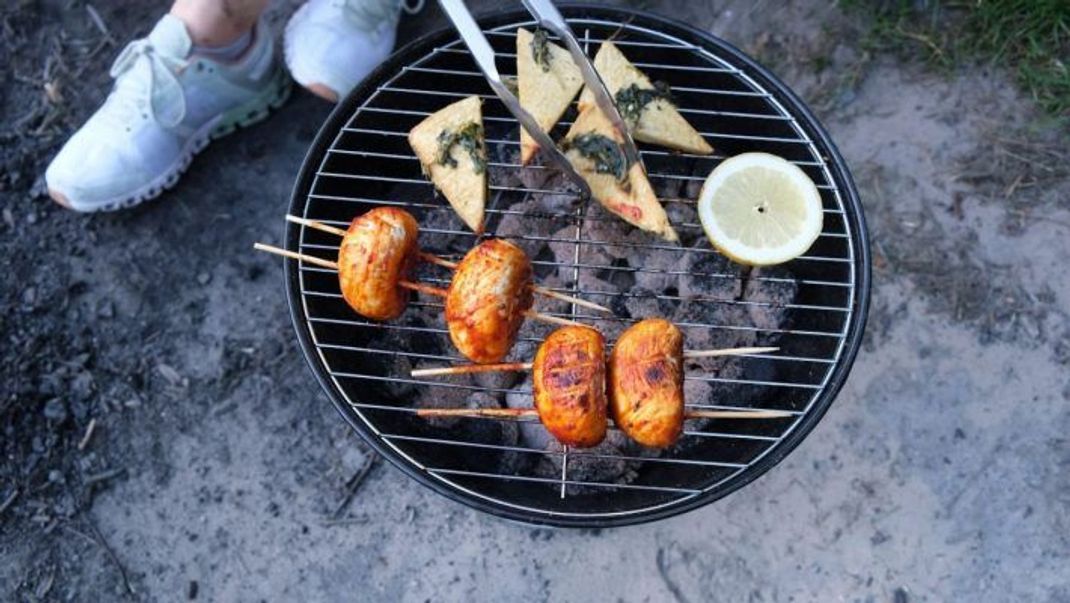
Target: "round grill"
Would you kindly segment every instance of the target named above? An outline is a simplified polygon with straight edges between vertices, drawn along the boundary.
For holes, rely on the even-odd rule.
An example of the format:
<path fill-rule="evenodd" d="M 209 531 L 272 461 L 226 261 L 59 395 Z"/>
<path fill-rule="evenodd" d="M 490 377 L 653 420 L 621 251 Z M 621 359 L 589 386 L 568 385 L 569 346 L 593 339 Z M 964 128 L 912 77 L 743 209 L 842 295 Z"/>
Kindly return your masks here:
<path fill-rule="evenodd" d="M 564 7 L 563 12 L 590 56 L 609 37 L 652 79 L 668 82 L 683 114 L 717 150 L 715 156 L 696 156 L 640 145 L 650 179 L 682 238 L 676 247 L 626 225 L 593 202 L 582 202 L 550 167 L 518 165 L 518 124 L 493 94 L 454 31 L 446 30 L 417 40 L 397 52 L 339 106 L 321 130 L 305 161 L 291 201 L 291 213 L 341 226 L 375 205 L 404 206 L 420 220 L 422 248 L 455 259 L 477 242 L 423 175 L 406 139 L 409 129 L 440 107 L 473 93 L 483 97 L 490 173 L 487 236 L 504 236 L 526 248 L 541 284 L 612 307 L 618 316 L 608 316 L 539 298 L 537 310 L 597 326 L 610 342 L 632 322 L 650 315 L 663 315 L 681 326 L 690 348 L 776 345 L 778 353 L 688 363 L 686 386 L 689 407 L 716 409 L 760 408 L 792 411 L 792 417 L 774 420 L 689 422 L 680 443 L 667 451 L 642 450 L 613 431 L 605 445 L 591 450 L 566 449 L 549 440 L 541 425 L 479 418 L 428 421 L 413 415 L 418 406 L 532 404 L 526 374 L 413 380 L 410 368 L 464 362 L 449 343 L 440 300 L 419 296 L 397 322 L 375 323 L 356 315 L 342 301 L 335 272 L 290 259 L 286 263 L 288 295 L 295 328 L 310 366 L 344 418 L 377 450 L 410 476 L 454 499 L 490 513 L 534 523 L 579 526 L 620 525 L 666 517 L 718 499 L 756 478 L 788 454 L 817 423 L 843 384 L 860 343 L 868 303 L 870 263 L 861 206 L 844 163 L 822 127 L 788 88 L 735 48 L 700 31 L 647 14 L 605 7 Z M 710 248 L 697 221 L 693 200 L 707 174 L 721 159 L 746 151 L 768 151 L 799 164 L 819 186 L 825 206 L 824 232 L 806 256 L 779 267 L 750 271 L 727 261 Z M 501 74 L 515 74 L 515 30 L 533 23 L 525 12 L 479 19 L 497 53 Z M 289 250 L 335 259 L 338 237 L 291 224 L 285 236 Z M 550 327 L 528 321 L 510 358 L 528 360 Z M 420 266 L 418 280 L 445 287 L 450 275 L 440 267 Z M 551 134 L 559 139 L 576 115 L 573 107 Z"/>

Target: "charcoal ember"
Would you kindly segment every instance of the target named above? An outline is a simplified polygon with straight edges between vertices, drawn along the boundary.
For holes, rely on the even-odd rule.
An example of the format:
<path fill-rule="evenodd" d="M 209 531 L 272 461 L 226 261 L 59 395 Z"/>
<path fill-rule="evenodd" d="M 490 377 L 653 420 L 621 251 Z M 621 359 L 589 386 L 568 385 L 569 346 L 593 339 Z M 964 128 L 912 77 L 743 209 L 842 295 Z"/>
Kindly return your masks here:
<path fill-rule="evenodd" d="M 531 258 L 535 256 L 541 251 L 542 243 L 528 240 L 531 236 L 549 237 L 557 230 L 571 222 L 571 216 L 565 215 L 568 211 L 558 211 L 545 207 L 542 200 L 546 195 L 527 195 L 523 201 L 510 205 L 507 212 L 502 213 L 495 227 L 495 234 L 504 237 L 513 237 L 512 242 L 522 247 Z"/>
<path fill-rule="evenodd" d="M 566 176 L 554 169 L 545 168 L 524 170 L 530 174 L 540 174 L 522 177 L 532 183 L 524 186 L 535 189 L 558 191 L 554 193 L 538 193 L 533 196 L 534 204 L 538 210 L 554 214 L 571 214 L 577 211 L 586 201 L 570 184 Z"/>
<path fill-rule="evenodd" d="M 719 254 L 707 252 L 708 246 L 698 245 L 695 251 L 681 255 L 670 270 L 684 274 L 676 281 L 681 296 L 687 298 L 697 297 L 730 300 L 734 300 L 740 297 L 742 289 L 741 285 L 743 268 Z"/>
<path fill-rule="evenodd" d="M 538 421 L 523 421 L 517 423 L 519 440 L 523 446 L 542 450 L 547 448 L 555 440 Z M 534 404 L 532 393 L 532 380 L 530 374 L 527 374 L 522 382 L 517 385 L 504 396 L 504 406 L 509 408 L 528 409 L 533 408 Z"/>
<path fill-rule="evenodd" d="M 682 196 L 687 199 L 697 200 L 700 194 L 706 178 L 710 173 L 706 170 L 699 170 L 697 169 L 692 171 L 692 176 L 699 176 L 700 178 L 691 179 L 686 182 L 682 192 Z"/>
<path fill-rule="evenodd" d="M 537 247 L 535 255 L 531 256 L 533 264 L 534 277 L 537 283 L 544 284 L 545 280 L 553 277 L 558 274 L 558 267 L 556 264 L 553 252 L 548 244 L 542 244 Z"/>
<path fill-rule="evenodd" d="M 675 228 L 680 240 L 678 244 L 683 247 L 693 247 L 699 245 L 709 248 L 709 241 L 700 227 L 686 226 L 692 224 L 698 224 L 699 220 L 697 213 L 696 205 L 689 203 L 672 203 L 664 205 L 670 222 Z"/>
<path fill-rule="evenodd" d="M 462 254 L 468 250 L 472 243 L 471 238 L 447 233 L 435 232 L 442 231 L 469 232 L 468 228 L 459 218 L 445 199 L 436 193 L 436 198 L 429 203 L 438 204 L 438 207 L 426 209 L 422 214 L 417 216 L 420 226 L 420 245 L 425 250 L 443 254 Z"/>
<path fill-rule="evenodd" d="M 684 392 L 686 404 L 695 405 L 727 404 L 731 401 L 724 399 L 718 399 L 713 397 L 711 384 L 705 381 L 696 379 L 685 379 L 684 384 Z M 689 371 L 692 375 L 696 374 L 710 376 L 715 372 L 699 371 Z"/>
<path fill-rule="evenodd" d="M 546 166 L 532 164 L 524 168 L 514 171 L 519 182 L 523 187 L 533 189 L 560 190 L 560 180 L 555 170 Z"/>
<path fill-rule="evenodd" d="M 410 382 L 408 378 L 414 368 L 411 357 L 398 355 L 392 358 L 389 374 L 402 378 L 380 381 L 377 386 L 380 394 L 395 401 L 403 401 L 412 395 L 416 389 L 416 385 Z M 406 348 L 393 348 L 397 350 Z"/>
<path fill-rule="evenodd" d="M 637 477 L 641 461 L 624 459 L 614 457 L 629 456 L 635 457 L 645 452 L 620 431 L 609 431 L 604 441 L 595 447 L 584 449 L 570 448 L 568 454 L 567 479 L 571 481 L 618 483 L 629 483 Z M 536 475 L 555 478 L 562 476 L 562 466 L 565 461 L 562 444 L 552 440 L 546 449 L 550 454 L 544 455 L 534 468 Z M 580 494 L 592 489 L 581 485 L 571 484 L 567 487 L 570 494 Z"/>
<path fill-rule="evenodd" d="M 637 285 L 630 293 L 624 303 L 630 314 L 638 320 L 653 317 L 661 317 L 672 318 L 679 306 L 676 300 L 662 298 L 661 290 L 653 290 Z"/>
<path fill-rule="evenodd" d="M 761 269 L 754 269 L 747 281 L 743 298 L 748 301 L 763 302 L 759 305 L 748 306 L 750 321 L 759 329 L 773 329 L 785 327 L 791 310 L 786 306 L 794 301 L 799 288 L 787 271 L 776 267 Z"/>
<path fill-rule="evenodd" d="M 624 257 L 616 257 L 609 260 L 607 264 L 601 264 L 608 267 L 595 271 L 596 278 L 608 283 L 615 289 L 612 290 L 625 292 L 631 289 L 636 283 L 636 276 L 637 268 L 632 266 L 628 258 Z"/>
<path fill-rule="evenodd" d="M 493 419 L 454 417 L 432 417 L 422 419 L 436 436 L 457 440 L 491 444 L 514 445 L 518 442 L 518 428 L 513 422 Z M 501 408 L 500 397 L 481 391 L 474 391 L 458 388 L 437 388 L 429 387 L 423 389 L 415 402 L 416 408 Z"/>
<path fill-rule="evenodd" d="M 499 371 L 495 372 L 477 373 L 471 376 L 471 379 L 474 384 L 492 391 L 497 390 L 506 390 L 514 386 L 522 377 L 521 373 L 517 371 Z"/>
<path fill-rule="evenodd" d="M 584 451 L 572 450 L 569 460 L 569 479 L 596 481 L 618 481 L 635 479 L 636 462 L 610 458 L 584 456 Z M 562 452 L 562 445 L 537 421 L 518 422 L 519 441 L 522 446 L 545 451 L 550 454 L 541 455 L 532 469 L 535 475 L 543 477 L 558 477 L 561 473 L 562 455 L 556 453 Z M 586 451 L 610 455 L 635 455 L 642 452 L 641 448 L 619 431 L 612 430 L 607 433 L 606 441 Z M 531 381 L 530 377 L 505 396 L 505 406 L 512 408 L 532 408 Z"/>
<path fill-rule="evenodd" d="M 675 199 L 684 198 L 686 180 L 679 178 L 650 177 L 650 181 L 656 196 L 660 199 Z"/>

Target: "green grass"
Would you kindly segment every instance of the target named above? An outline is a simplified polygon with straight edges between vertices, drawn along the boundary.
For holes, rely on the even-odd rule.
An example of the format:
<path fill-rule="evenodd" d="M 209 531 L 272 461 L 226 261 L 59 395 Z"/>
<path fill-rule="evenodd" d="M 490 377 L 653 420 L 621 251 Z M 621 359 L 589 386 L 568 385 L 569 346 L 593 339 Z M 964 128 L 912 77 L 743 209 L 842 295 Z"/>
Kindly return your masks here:
<path fill-rule="evenodd" d="M 1014 73 L 1021 86 L 1046 111 L 1059 118 L 1070 119 L 1070 0 L 976 0 L 955 2 L 936 0 L 843 0 L 843 4 L 857 13 L 872 15 L 873 25 L 864 43 L 874 49 L 919 52 L 936 64 L 947 68 L 969 62 L 979 62 L 1002 66 Z"/>

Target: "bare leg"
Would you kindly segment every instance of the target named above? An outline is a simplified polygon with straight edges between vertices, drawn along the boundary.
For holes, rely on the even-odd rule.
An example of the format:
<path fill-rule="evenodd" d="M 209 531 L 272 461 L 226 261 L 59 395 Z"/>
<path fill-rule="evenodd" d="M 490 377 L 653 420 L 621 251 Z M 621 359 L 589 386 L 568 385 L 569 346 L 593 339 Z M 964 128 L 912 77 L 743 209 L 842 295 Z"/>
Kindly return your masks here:
<path fill-rule="evenodd" d="M 227 45 L 235 41 L 251 29 L 270 0 L 175 0 L 170 12 L 185 24 L 192 40 L 195 45 L 214 47 Z"/>

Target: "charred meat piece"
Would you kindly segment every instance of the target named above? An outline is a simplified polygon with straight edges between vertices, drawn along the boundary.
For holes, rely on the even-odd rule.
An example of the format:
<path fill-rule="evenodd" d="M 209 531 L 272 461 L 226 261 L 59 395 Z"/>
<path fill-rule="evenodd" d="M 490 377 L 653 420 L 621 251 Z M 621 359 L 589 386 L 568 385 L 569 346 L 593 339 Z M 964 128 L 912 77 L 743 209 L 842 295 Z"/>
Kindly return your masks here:
<path fill-rule="evenodd" d="M 340 288 L 346 302 L 358 313 L 370 319 L 383 321 L 398 318 L 406 308 L 410 293 L 399 286 L 399 282 L 406 279 L 419 254 L 418 240 L 419 226 L 414 217 L 406 211 L 390 207 L 378 207 L 352 220 L 339 248 L 338 263 Z"/>
<path fill-rule="evenodd" d="M 532 307 L 532 266 L 525 252 L 517 246 L 502 239 L 489 239 L 468 252 L 458 265 L 451 282 L 445 304 L 445 315 L 452 342 L 463 355 L 477 363 L 491 363 L 503 360 L 515 342 L 519 329 L 525 318 L 524 313 Z"/>
<path fill-rule="evenodd" d="M 683 336 L 680 330 L 669 321 L 659 318 L 651 318 L 637 323 L 620 335 L 608 362 L 610 411 L 617 426 L 635 441 L 645 446 L 663 448 L 672 445 L 681 434 L 685 415 L 683 380 Z"/>
<path fill-rule="evenodd" d="M 607 406 L 605 390 L 605 346 L 603 336 L 597 330 L 586 327 L 562 327 L 551 333 L 540 346 L 533 362 L 533 390 L 535 405 L 542 423 L 557 440 L 564 444 L 583 448 L 596 446 L 605 439 L 607 428 Z"/>

